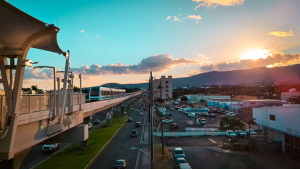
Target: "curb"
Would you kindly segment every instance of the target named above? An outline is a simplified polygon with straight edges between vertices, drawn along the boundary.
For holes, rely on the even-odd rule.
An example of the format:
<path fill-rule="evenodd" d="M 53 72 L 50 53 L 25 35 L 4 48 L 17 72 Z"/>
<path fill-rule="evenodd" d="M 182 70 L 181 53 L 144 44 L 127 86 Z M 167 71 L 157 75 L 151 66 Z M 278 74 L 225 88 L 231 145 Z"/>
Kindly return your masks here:
<path fill-rule="evenodd" d="M 100 150 L 95 156 L 87 165 L 85 168 L 85 169 L 89 169 L 96 159 L 97 158 L 98 158 L 101 153 L 107 146 L 119 131 L 123 126 L 126 122 L 126 120 L 122 125 L 111 138 Z"/>

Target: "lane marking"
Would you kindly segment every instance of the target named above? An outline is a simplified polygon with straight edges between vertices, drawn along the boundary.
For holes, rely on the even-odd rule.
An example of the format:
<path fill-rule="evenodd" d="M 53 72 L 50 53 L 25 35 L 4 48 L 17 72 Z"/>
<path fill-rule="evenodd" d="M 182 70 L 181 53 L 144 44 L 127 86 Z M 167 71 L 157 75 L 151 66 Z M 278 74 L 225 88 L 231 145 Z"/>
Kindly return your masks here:
<path fill-rule="evenodd" d="M 144 133 L 145 119 L 144 117 L 143 130 L 142 128 L 142 133 L 140 141 L 140 145 L 141 144 L 144 142 L 142 140 Z"/>
<path fill-rule="evenodd" d="M 209 138 L 207 139 L 214 143 L 216 143 L 214 144 L 218 143 L 213 140 Z"/>
<path fill-rule="evenodd" d="M 108 145 L 115 136 L 119 132 L 126 122 L 126 120 L 122 125 L 110 139 L 101 149 L 94 157 L 87 165 L 85 168 L 86 169 L 90 168 L 92 165 L 102 152 Z"/>

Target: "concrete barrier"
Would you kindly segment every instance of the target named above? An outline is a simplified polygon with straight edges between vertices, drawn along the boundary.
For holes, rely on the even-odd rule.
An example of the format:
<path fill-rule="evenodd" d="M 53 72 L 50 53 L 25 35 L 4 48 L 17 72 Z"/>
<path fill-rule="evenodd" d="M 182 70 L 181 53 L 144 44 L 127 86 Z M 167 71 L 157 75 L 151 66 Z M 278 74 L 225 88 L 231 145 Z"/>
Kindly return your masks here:
<path fill-rule="evenodd" d="M 164 132 L 164 137 L 185 137 L 206 136 L 224 136 L 225 134 L 225 132 Z M 157 137 L 161 137 L 161 132 L 154 132 L 154 135 Z"/>

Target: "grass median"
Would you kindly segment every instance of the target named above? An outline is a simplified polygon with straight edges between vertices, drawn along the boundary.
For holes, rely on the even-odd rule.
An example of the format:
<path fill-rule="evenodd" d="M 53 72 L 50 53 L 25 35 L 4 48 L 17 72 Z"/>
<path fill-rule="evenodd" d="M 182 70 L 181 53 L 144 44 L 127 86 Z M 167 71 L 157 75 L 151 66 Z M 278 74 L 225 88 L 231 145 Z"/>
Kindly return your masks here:
<path fill-rule="evenodd" d="M 37 167 L 37 169 L 66 169 L 64 168 L 82 169 L 86 167 L 86 166 L 93 158 L 99 151 L 111 138 L 127 119 L 127 115 L 123 115 L 121 116 L 112 118 L 111 121 L 111 127 L 106 127 L 104 123 L 103 125 L 105 126 L 100 126 L 99 128 L 91 130 L 89 133 L 88 146 L 82 149 L 80 143 L 75 143 L 60 152 L 59 153 Z"/>

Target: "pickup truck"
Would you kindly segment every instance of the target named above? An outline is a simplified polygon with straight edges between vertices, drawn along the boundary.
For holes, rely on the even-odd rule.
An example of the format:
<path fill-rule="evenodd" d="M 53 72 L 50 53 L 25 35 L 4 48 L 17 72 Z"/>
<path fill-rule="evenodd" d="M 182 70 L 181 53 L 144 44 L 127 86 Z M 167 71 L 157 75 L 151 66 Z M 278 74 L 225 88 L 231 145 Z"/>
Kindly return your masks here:
<path fill-rule="evenodd" d="M 61 143 L 55 143 L 53 144 L 49 144 L 45 145 L 42 147 L 42 151 L 43 153 L 55 151 L 53 150 L 59 150 L 60 144 Z"/>

